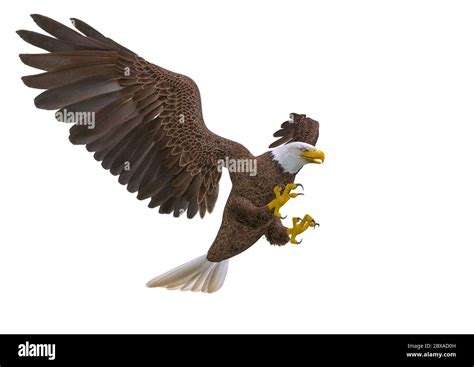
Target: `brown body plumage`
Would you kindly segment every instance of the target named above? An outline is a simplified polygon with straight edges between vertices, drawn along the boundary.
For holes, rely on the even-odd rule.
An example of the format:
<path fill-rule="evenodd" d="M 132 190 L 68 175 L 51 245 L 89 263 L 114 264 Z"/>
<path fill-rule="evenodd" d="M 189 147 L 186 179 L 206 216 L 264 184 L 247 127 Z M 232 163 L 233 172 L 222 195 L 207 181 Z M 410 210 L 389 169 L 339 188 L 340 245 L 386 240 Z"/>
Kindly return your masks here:
<path fill-rule="evenodd" d="M 295 175 L 284 172 L 277 162 L 272 159 L 271 154 L 267 152 L 257 158 L 258 175 L 252 176 L 241 173 L 230 173 L 232 184 L 232 190 L 230 194 L 224 211 L 222 224 L 214 242 L 207 255 L 210 261 L 222 261 L 238 254 L 252 246 L 264 234 L 272 244 L 283 245 L 289 241 L 287 230 L 283 225 L 280 218 L 276 218 L 267 205 L 274 197 L 273 188 L 277 185 L 284 187 L 289 183 L 293 183 Z"/>
<path fill-rule="evenodd" d="M 33 15 L 33 20 L 53 38 L 30 31 L 17 31 L 24 40 L 49 52 L 45 54 L 24 54 L 19 56 L 25 64 L 46 71 L 41 74 L 23 77 L 24 83 L 29 87 L 47 90 L 36 97 L 35 104 L 40 109 L 57 110 L 56 118 L 75 124 L 70 130 L 70 141 L 74 144 L 84 144 L 105 169 L 118 176 L 120 183 L 126 185 L 129 192 L 136 192 L 139 199 L 150 199 L 149 207 L 159 207 L 159 212 L 178 216 L 187 211 L 187 218 L 192 218 L 199 212 L 201 217 L 213 210 L 217 198 L 221 173 L 217 168 L 220 159 L 256 160 L 258 173 L 254 177 L 244 172 L 231 172 L 232 190 L 225 208 L 221 227 L 204 261 L 219 263 L 244 251 L 264 235 L 272 244 L 283 245 L 289 241 L 288 230 L 268 205 L 275 198 L 274 189 L 277 184 L 283 188 L 294 181 L 296 172 L 287 172 L 269 151 L 256 158 L 242 145 L 214 134 L 204 124 L 199 91 L 195 83 L 189 78 L 147 62 L 133 52 L 104 36 L 80 20 L 73 19 L 73 24 L 83 35 L 45 16 Z M 294 142 L 301 142 L 314 146 L 318 138 L 319 124 L 306 116 L 293 114 L 293 121 L 286 121 L 275 135 L 280 138 L 270 148 Z M 182 274 L 181 278 L 189 277 L 185 286 L 173 278 L 165 283 L 162 278 L 154 285 L 212 291 L 220 287 L 216 279 L 218 270 L 207 267 L 207 278 L 200 273 L 194 276 L 193 285 L 189 285 L 191 275 Z M 67 118 L 84 112 L 93 113 L 94 127 Z"/>

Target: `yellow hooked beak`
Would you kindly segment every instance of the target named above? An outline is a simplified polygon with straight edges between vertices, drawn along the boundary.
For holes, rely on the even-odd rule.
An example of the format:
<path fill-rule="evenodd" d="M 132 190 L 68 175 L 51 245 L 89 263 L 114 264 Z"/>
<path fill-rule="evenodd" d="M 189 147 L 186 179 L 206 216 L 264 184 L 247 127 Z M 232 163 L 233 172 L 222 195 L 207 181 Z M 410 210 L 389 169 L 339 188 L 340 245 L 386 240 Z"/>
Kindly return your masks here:
<path fill-rule="evenodd" d="M 302 152 L 300 156 L 305 160 L 310 163 L 314 163 L 319 164 L 323 163 L 325 159 L 325 155 L 324 154 L 321 150 L 315 149 L 314 150 L 310 150 L 303 152 Z"/>

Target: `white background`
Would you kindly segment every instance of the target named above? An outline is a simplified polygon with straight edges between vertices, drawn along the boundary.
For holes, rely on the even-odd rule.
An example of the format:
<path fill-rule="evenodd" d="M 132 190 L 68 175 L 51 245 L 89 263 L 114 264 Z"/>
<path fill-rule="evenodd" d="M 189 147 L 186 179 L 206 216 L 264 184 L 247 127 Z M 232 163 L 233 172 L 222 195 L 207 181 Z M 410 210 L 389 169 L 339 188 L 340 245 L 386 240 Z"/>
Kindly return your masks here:
<path fill-rule="evenodd" d="M 136 1 L 115 2 L 15 1 L 1 14 L 2 56 L 2 138 L 1 142 L 0 333 L 208 333 L 212 332 L 385 333 L 474 333 L 473 151 L 474 117 L 474 8 L 470 1 L 350 1 L 302 2 L 254 1 Z M 245 144 L 255 155 L 264 152 L 274 133 L 291 112 L 305 113 L 322 123 L 318 146 L 327 153 L 324 166 L 306 166 L 296 179 L 305 185 L 306 195 L 285 206 L 282 212 L 290 217 L 310 213 L 322 224 L 319 229 L 304 233 L 302 246 L 271 247 L 263 239 L 248 251 L 231 260 L 226 284 L 213 295 L 145 288 L 145 283 L 152 277 L 205 253 L 215 236 L 230 187 L 228 176 L 224 175 L 215 213 L 201 221 L 160 215 L 128 192 L 81 147 L 69 144 L 67 127 L 55 121 L 52 111 L 37 110 L 32 103 L 37 91 L 24 87 L 19 76 L 36 73 L 18 60 L 18 53 L 38 52 L 13 33 L 18 29 L 38 29 L 27 14 L 40 13 L 67 24 L 70 16 L 80 18 L 152 62 L 192 77 L 200 87 L 206 121 L 210 130 Z"/>

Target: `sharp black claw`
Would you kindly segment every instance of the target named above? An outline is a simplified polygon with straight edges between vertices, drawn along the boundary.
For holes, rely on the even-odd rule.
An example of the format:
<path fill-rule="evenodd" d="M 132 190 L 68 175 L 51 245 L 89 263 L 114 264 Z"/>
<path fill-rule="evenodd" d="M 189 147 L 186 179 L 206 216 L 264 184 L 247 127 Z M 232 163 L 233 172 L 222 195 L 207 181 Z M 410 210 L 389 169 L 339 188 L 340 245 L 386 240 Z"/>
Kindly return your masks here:
<path fill-rule="evenodd" d="M 300 241 L 297 241 L 297 244 L 301 244 L 303 240 L 302 238 Z"/>
<path fill-rule="evenodd" d="M 315 221 L 314 219 L 311 219 L 311 224 L 312 222 L 311 228 L 312 226 L 314 230 L 315 229 L 317 225 L 319 228 L 320 224 L 316 222 Z"/>
<path fill-rule="evenodd" d="M 280 219 L 286 219 L 287 217 L 287 215 L 283 216 L 280 216 Z"/>
<path fill-rule="evenodd" d="M 297 193 L 296 196 L 304 195 L 304 193 Z"/>
<path fill-rule="evenodd" d="M 299 187 L 301 187 L 304 192 L 304 186 L 301 184 L 296 184 L 296 188 Z"/>

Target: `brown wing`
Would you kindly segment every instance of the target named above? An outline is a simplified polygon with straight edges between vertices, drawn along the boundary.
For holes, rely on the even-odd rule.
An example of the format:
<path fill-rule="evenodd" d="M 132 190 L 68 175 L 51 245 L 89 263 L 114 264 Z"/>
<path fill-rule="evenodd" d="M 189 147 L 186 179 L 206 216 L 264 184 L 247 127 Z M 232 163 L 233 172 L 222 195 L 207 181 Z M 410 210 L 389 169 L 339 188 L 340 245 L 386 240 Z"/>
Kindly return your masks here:
<path fill-rule="evenodd" d="M 273 148 L 283 144 L 286 144 L 292 142 L 302 142 L 310 144 L 314 146 L 318 140 L 319 132 L 319 123 L 316 121 L 303 115 L 292 113 L 290 116 L 290 120 L 286 121 L 281 125 L 281 129 L 274 133 L 273 137 L 281 137 L 269 146 L 269 148 Z"/>
<path fill-rule="evenodd" d="M 186 211 L 188 218 L 194 217 L 199 210 L 201 217 L 213 210 L 218 194 L 218 185 L 221 174 L 217 168 L 217 160 L 228 155 L 230 149 L 238 144 L 215 135 L 206 128 L 202 115 L 199 90 L 191 79 L 147 62 L 136 54 L 101 34 L 82 21 L 73 18 L 73 24 L 83 35 L 49 18 L 39 15 L 31 15 L 38 26 L 54 37 L 28 31 L 17 31 L 26 42 L 51 52 L 44 54 L 23 54 L 19 57 L 27 65 L 47 72 L 22 78 L 27 86 L 46 90 L 35 98 L 35 105 L 40 109 L 57 110 L 56 119 L 75 124 L 70 130 L 70 141 L 74 144 L 85 144 L 97 160 L 114 175 L 119 175 L 119 182 L 125 185 L 130 192 L 138 192 L 138 199 L 151 198 L 150 207 L 160 207 L 159 213 L 174 213 L 175 217 Z"/>

